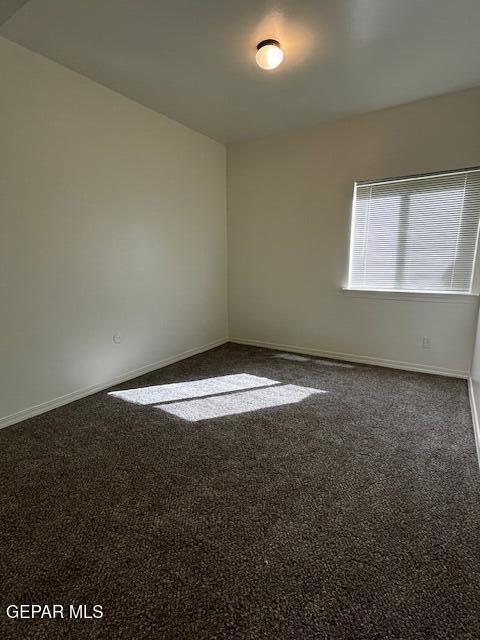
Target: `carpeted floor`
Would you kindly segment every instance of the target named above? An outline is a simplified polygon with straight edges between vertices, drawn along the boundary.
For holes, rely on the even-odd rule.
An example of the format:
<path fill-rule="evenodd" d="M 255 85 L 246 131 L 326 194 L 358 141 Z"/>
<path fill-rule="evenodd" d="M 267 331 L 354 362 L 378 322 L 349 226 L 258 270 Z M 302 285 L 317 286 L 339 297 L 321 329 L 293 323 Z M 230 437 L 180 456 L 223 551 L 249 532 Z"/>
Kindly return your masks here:
<path fill-rule="evenodd" d="M 378 639 L 480 639 L 480 482 L 465 381 L 311 358 L 292 357 L 259 348 L 226 345 L 116 387 L 116 393 L 103 392 L 0 431 L 1 640 L 34 638 L 171 639 Z M 102 604 L 105 615 L 101 620 L 9 620 L 4 613 L 7 604 Z"/>

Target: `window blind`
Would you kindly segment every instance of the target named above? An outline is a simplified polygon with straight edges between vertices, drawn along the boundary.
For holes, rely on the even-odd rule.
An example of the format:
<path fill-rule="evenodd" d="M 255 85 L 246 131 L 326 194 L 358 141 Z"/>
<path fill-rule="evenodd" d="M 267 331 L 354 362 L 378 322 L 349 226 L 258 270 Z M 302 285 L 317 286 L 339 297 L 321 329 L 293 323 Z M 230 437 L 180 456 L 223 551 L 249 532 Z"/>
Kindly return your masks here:
<path fill-rule="evenodd" d="M 402 291 L 421 291 L 471 293 L 473 272 L 477 248 L 480 212 L 480 170 L 464 171 L 368 183 L 356 183 L 353 202 L 349 278 L 349 288 Z"/>

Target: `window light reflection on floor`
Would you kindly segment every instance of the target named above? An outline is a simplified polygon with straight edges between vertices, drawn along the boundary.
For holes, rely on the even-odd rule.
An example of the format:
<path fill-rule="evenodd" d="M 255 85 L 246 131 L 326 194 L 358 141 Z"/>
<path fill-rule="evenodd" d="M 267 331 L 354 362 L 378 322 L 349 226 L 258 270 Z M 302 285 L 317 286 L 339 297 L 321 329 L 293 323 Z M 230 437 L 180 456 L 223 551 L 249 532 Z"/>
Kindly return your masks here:
<path fill-rule="evenodd" d="M 300 402 L 313 395 L 328 393 L 323 390 L 290 384 L 286 384 L 268 378 L 242 373 L 179 383 L 149 386 L 110 392 L 109 395 L 135 404 L 150 405 L 188 421 L 198 421 L 232 415 Z"/>

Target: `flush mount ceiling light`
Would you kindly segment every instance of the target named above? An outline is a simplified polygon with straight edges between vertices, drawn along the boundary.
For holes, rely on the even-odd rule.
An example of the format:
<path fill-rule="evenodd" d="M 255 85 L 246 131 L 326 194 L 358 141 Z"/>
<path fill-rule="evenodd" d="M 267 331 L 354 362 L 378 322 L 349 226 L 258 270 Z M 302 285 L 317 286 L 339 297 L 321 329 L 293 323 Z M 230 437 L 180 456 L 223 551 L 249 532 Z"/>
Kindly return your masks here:
<path fill-rule="evenodd" d="M 256 61 L 259 67 L 265 70 L 271 70 L 277 68 L 282 63 L 284 55 L 279 42 L 273 39 L 267 39 L 260 42 L 257 46 Z"/>

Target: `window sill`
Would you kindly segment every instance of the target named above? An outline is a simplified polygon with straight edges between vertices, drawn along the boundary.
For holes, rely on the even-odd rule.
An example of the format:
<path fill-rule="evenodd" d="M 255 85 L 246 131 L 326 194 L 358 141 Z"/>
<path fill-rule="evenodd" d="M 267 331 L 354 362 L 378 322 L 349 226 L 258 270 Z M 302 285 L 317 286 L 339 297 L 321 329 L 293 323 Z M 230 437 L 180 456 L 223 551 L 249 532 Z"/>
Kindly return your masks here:
<path fill-rule="evenodd" d="M 348 297 L 368 299 L 407 301 L 421 301 L 449 303 L 476 304 L 479 298 L 479 294 L 471 294 L 450 292 L 406 291 L 375 290 L 359 289 L 343 288 L 343 294 Z"/>

